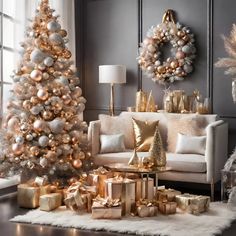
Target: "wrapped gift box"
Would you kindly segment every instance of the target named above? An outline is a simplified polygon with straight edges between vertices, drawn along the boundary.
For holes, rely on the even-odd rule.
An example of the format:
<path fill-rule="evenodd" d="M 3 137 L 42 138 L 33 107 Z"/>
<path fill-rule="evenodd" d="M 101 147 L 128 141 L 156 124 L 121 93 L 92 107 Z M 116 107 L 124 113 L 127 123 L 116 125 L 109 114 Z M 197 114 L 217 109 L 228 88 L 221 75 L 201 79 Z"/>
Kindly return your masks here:
<path fill-rule="evenodd" d="M 40 192 L 40 188 L 37 186 L 32 186 L 28 184 L 19 184 L 17 188 L 17 196 L 18 204 L 20 207 L 29 208 L 37 208 L 39 205 Z"/>
<path fill-rule="evenodd" d="M 151 217 L 156 216 L 158 211 L 158 207 L 153 205 L 141 205 L 137 207 L 137 213 L 139 217 Z"/>
<path fill-rule="evenodd" d="M 163 214 L 167 215 L 171 214 L 175 214 L 176 212 L 177 204 L 176 202 L 172 202 L 162 201 L 164 202 L 159 202 L 159 211 Z"/>
<path fill-rule="evenodd" d="M 125 179 L 121 177 L 116 177 L 118 178 L 112 178 L 105 180 L 105 185 L 106 183 L 105 190 L 105 196 L 110 198 L 113 199 L 121 199 L 122 211 L 122 215 L 131 214 L 132 211 L 135 207 L 135 180 Z"/>
<path fill-rule="evenodd" d="M 154 196 L 154 180 L 152 178 L 148 178 L 148 181 L 145 177 L 145 179 L 135 179 L 136 183 L 136 201 L 140 201 L 138 200 L 143 199 L 153 200 Z"/>
<path fill-rule="evenodd" d="M 122 209 L 120 200 L 118 199 L 102 198 L 98 196 L 94 201 L 92 207 L 92 218 L 97 219 L 121 219 L 122 215 Z"/>
<path fill-rule="evenodd" d="M 40 200 L 39 204 L 40 206 L 40 210 L 45 211 L 50 211 L 55 209 L 59 207 L 60 205 L 61 207 L 62 201 L 62 195 L 59 193 L 50 193 L 52 194 L 48 194 L 41 196 L 40 195 Z"/>
<path fill-rule="evenodd" d="M 92 198 L 92 194 L 88 192 L 84 192 L 83 184 L 82 184 L 79 182 L 73 184 L 66 190 L 65 191 L 64 202 L 67 207 L 68 208 L 75 211 L 84 211 L 91 212 Z"/>
<path fill-rule="evenodd" d="M 158 189 L 156 193 L 157 199 L 157 200 L 163 202 L 161 201 L 166 201 L 170 202 L 175 201 L 175 199 L 177 195 L 181 195 L 181 192 L 173 189 L 168 188 L 170 189 Z"/>
<path fill-rule="evenodd" d="M 106 196 L 105 195 L 105 183 L 104 181 L 109 178 L 112 178 L 114 176 L 112 172 L 106 170 L 105 168 L 101 167 L 97 169 L 92 171 L 92 172 L 88 174 L 87 180 L 88 184 L 92 186 L 96 186 L 97 190 L 97 194 L 98 194 L 102 197 Z"/>
<path fill-rule="evenodd" d="M 208 196 L 197 195 L 187 194 L 182 194 L 184 195 L 180 195 L 176 196 L 176 201 L 178 206 L 181 210 L 189 212 L 189 213 L 197 215 L 208 210 L 209 208 L 210 201 L 210 197 Z"/>

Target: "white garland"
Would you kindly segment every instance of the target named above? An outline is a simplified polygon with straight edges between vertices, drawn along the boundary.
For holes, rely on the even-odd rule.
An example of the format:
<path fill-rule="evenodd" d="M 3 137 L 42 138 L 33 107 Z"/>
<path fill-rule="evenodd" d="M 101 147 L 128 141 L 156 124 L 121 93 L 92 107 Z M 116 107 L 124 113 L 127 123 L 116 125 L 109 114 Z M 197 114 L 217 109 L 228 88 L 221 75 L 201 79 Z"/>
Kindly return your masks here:
<path fill-rule="evenodd" d="M 186 75 L 192 72 L 193 69 L 192 64 L 195 57 L 196 49 L 194 45 L 194 36 L 187 27 L 184 27 L 178 23 L 176 24 L 172 22 L 165 22 L 152 27 L 148 30 L 147 35 L 143 42 L 142 41 L 141 46 L 139 49 L 139 53 L 138 62 L 142 70 L 146 72 L 149 78 L 156 82 L 163 84 L 170 83 L 183 80 Z M 173 57 L 169 57 L 166 61 L 161 61 L 161 49 L 162 45 L 169 42 L 172 46 L 171 52 Z"/>

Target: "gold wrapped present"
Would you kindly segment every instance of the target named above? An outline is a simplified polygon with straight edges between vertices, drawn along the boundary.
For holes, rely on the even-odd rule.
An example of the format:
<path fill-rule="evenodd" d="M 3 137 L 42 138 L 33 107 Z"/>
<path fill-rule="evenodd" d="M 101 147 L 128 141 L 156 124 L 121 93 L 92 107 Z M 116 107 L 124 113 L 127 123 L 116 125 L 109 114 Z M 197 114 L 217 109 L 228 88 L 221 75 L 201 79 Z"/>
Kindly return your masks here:
<path fill-rule="evenodd" d="M 136 201 L 140 201 L 138 200 L 143 199 L 153 200 L 154 196 L 154 180 L 152 178 L 148 178 L 148 181 L 145 177 L 145 179 L 135 179 L 136 183 Z"/>
<path fill-rule="evenodd" d="M 46 177 L 41 177 L 37 176 L 34 181 L 34 183 L 38 185 L 39 186 L 43 186 L 47 185 L 48 181 Z"/>
<path fill-rule="evenodd" d="M 91 212 L 92 196 L 92 194 L 90 193 L 85 191 L 85 189 L 84 185 L 80 182 L 77 182 L 73 184 L 66 190 L 65 191 L 65 197 L 64 202 L 67 207 L 68 208 L 75 211 L 84 211 Z"/>
<path fill-rule="evenodd" d="M 122 212 L 121 203 L 119 199 L 113 199 L 115 200 L 108 198 L 101 198 L 99 195 L 98 197 L 94 199 L 92 207 L 92 218 L 95 219 L 121 219 Z"/>
<path fill-rule="evenodd" d="M 132 211 L 135 207 L 135 181 L 133 180 L 128 179 L 120 177 L 114 177 L 116 178 L 112 178 L 105 180 L 106 185 L 105 196 L 110 198 L 113 199 L 121 199 L 122 209 L 122 215 L 131 214 Z"/>
<path fill-rule="evenodd" d="M 17 188 L 17 194 L 18 204 L 20 207 L 29 208 L 36 208 L 39 206 L 40 188 L 37 186 L 32 186 L 28 184 L 19 184 Z"/>
<path fill-rule="evenodd" d="M 52 193 L 51 192 L 51 186 L 49 185 L 44 185 L 46 186 L 41 186 L 39 187 L 40 191 L 40 196 L 48 194 Z"/>
<path fill-rule="evenodd" d="M 181 195 L 181 192 L 173 189 L 167 189 L 163 188 L 165 189 L 158 189 L 156 193 L 157 199 L 158 201 L 162 201 L 161 202 L 166 200 L 166 201 L 170 202 L 175 201 L 175 199 L 177 195 Z"/>
<path fill-rule="evenodd" d="M 147 199 L 142 199 L 136 202 L 137 209 L 137 212 L 136 212 L 139 217 L 151 217 L 156 216 L 158 211 L 157 202 L 155 201 L 151 201 Z"/>
<path fill-rule="evenodd" d="M 157 206 L 152 206 L 140 205 L 139 207 L 138 205 L 137 212 L 138 216 L 143 218 L 144 217 L 152 217 L 157 215 L 158 210 Z"/>
<path fill-rule="evenodd" d="M 167 215 L 171 214 L 175 214 L 176 212 L 177 204 L 176 202 L 172 202 L 162 201 L 164 202 L 159 202 L 159 211 L 163 214 Z"/>
<path fill-rule="evenodd" d="M 59 193 L 50 193 L 52 194 L 48 194 L 41 196 L 40 197 L 39 206 L 40 204 L 40 210 L 45 211 L 50 211 L 55 209 L 59 207 L 60 205 L 61 207 L 62 201 L 62 195 Z"/>
<path fill-rule="evenodd" d="M 176 201 L 178 205 L 178 206 L 181 210 L 186 211 L 192 214 L 197 215 L 208 210 L 209 208 L 210 201 L 210 197 L 208 196 L 196 195 L 190 194 L 184 193 L 186 194 L 176 196 Z"/>
<path fill-rule="evenodd" d="M 104 181 L 109 178 L 112 178 L 114 176 L 112 172 L 109 171 L 102 167 L 101 167 L 97 169 L 92 171 L 92 172 L 88 174 L 87 180 L 88 184 L 92 186 L 96 186 L 97 190 L 97 194 L 98 194 L 102 197 L 106 196 L 105 195 L 105 183 Z"/>

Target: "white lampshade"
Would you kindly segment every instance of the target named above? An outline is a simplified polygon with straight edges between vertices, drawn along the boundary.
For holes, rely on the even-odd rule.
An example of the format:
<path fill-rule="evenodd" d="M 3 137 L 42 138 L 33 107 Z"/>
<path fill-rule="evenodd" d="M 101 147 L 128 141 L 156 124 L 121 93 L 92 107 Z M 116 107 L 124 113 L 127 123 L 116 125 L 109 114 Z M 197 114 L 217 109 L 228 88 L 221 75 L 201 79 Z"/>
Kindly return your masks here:
<path fill-rule="evenodd" d="M 103 83 L 118 84 L 126 83 L 126 67 L 123 65 L 100 65 L 99 68 L 99 83 Z"/>

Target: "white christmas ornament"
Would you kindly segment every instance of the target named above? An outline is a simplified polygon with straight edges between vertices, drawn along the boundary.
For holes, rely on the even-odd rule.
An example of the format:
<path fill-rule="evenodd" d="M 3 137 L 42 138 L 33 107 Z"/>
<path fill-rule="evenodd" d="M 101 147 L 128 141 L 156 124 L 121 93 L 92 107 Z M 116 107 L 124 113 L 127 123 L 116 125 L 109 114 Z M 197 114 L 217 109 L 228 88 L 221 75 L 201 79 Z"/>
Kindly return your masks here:
<path fill-rule="evenodd" d="M 11 131 L 15 131 L 19 125 L 19 119 L 15 117 L 12 117 L 8 122 L 8 129 Z"/>
<path fill-rule="evenodd" d="M 38 49 L 34 49 L 31 54 L 30 57 L 31 61 L 34 63 L 39 64 L 44 60 L 45 56 L 45 55 L 42 51 Z"/>
<path fill-rule="evenodd" d="M 56 80 L 57 82 L 62 84 L 65 85 L 69 85 L 69 82 L 67 78 L 63 76 L 62 76 L 57 79 Z"/>
<path fill-rule="evenodd" d="M 18 136 L 15 138 L 15 142 L 19 144 L 23 144 L 24 142 L 24 137 L 20 136 Z"/>
<path fill-rule="evenodd" d="M 49 36 L 49 40 L 55 45 L 63 45 L 64 43 L 64 41 L 61 35 L 57 33 L 54 33 Z"/>
<path fill-rule="evenodd" d="M 49 127 L 52 132 L 52 133 L 57 134 L 63 133 L 62 132 L 65 126 L 65 122 L 62 120 L 58 118 L 57 118 L 55 119 L 50 122 L 49 123 Z"/>
<path fill-rule="evenodd" d="M 50 21 L 49 23 L 48 21 L 47 28 L 47 29 L 53 32 L 57 31 L 61 29 L 61 27 L 59 23 L 55 21 Z"/>
<path fill-rule="evenodd" d="M 41 147 L 46 147 L 47 146 L 49 142 L 49 138 L 46 136 L 44 135 L 40 137 L 39 138 L 38 142 Z"/>
<path fill-rule="evenodd" d="M 34 115 L 38 115 L 43 109 L 43 107 L 39 105 L 35 106 L 30 109 L 30 112 Z"/>
<path fill-rule="evenodd" d="M 48 57 L 44 59 L 44 64 L 49 67 L 53 65 L 54 62 L 52 58 L 50 57 Z"/>

